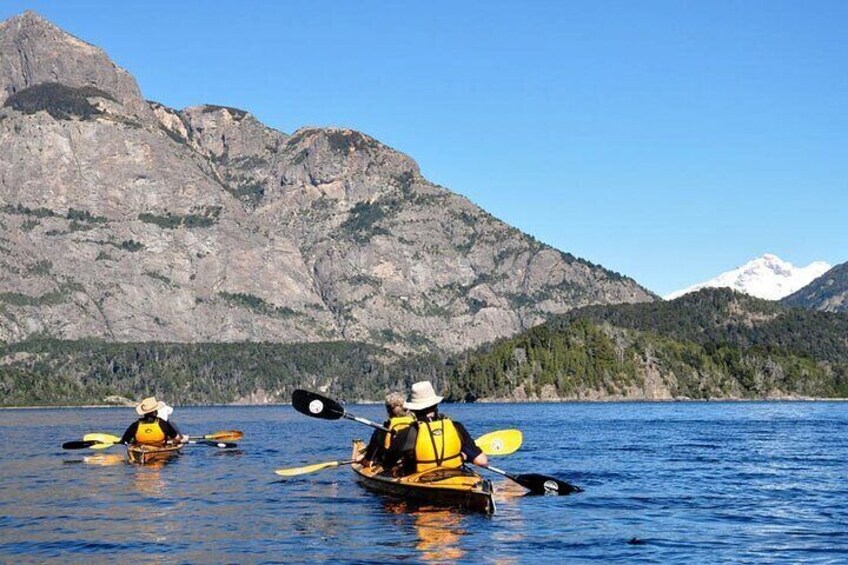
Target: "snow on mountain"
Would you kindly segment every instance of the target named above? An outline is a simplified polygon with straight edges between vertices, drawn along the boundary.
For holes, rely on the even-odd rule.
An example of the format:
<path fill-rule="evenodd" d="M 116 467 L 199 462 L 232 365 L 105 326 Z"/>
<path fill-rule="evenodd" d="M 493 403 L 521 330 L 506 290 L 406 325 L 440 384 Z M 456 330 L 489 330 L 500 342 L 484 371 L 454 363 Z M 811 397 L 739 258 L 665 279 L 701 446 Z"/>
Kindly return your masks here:
<path fill-rule="evenodd" d="M 733 270 L 723 273 L 712 279 L 671 293 L 664 297 L 667 301 L 707 287 L 727 287 L 760 298 L 771 300 L 778 300 L 802 288 L 829 270 L 831 265 L 823 261 L 815 261 L 804 267 L 796 267 L 772 254 L 766 254 Z"/>

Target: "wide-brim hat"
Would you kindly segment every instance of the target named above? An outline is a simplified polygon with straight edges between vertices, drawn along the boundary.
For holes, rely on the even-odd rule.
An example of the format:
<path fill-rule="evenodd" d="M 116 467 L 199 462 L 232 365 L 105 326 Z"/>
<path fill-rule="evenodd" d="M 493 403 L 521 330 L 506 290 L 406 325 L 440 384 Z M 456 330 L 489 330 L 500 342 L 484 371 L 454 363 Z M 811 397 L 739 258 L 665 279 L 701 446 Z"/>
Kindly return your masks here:
<path fill-rule="evenodd" d="M 404 408 L 411 410 L 422 410 L 439 404 L 445 397 L 436 395 L 435 391 L 432 385 L 429 381 L 423 381 L 412 384 L 412 393 L 409 400 L 403 404 Z"/>
<path fill-rule="evenodd" d="M 166 403 L 159 401 L 154 397 L 149 397 L 144 399 L 138 404 L 136 408 L 136 412 L 140 415 L 142 415 L 157 411 L 164 407 Z"/>

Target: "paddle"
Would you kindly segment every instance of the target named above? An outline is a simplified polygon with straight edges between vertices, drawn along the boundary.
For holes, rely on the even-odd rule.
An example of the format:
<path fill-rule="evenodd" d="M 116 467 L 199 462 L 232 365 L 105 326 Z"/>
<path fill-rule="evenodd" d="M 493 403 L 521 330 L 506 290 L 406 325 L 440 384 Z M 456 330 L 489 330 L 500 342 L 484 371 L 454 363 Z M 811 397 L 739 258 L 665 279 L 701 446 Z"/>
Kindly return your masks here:
<path fill-rule="evenodd" d="M 496 456 L 507 455 L 514 452 L 520 447 L 522 440 L 522 433 L 518 430 L 501 430 L 488 433 L 475 440 L 475 443 L 488 455 Z M 332 461 L 294 468 L 279 469 L 274 472 L 282 476 L 294 476 L 316 472 L 322 470 L 355 463 L 358 460 L 352 459 L 350 460 L 336 461 Z"/>
<path fill-rule="evenodd" d="M 227 430 L 223 431 L 219 431 L 201 436 L 189 436 L 189 440 L 211 440 L 232 441 L 236 441 L 243 438 L 244 434 L 243 432 L 236 430 Z"/>
<path fill-rule="evenodd" d="M 332 420 L 336 420 L 344 418 L 352 420 L 390 433 L 389 429 L 375 422 L 355 416 L 346 412 L 342 405 L 331 399 L 310 391 L 299 389 L 292 392 L 292 405 L 299 412 L 308 416 L 323 419 Z"/>
<path fill-rule="evenodd" d="M 538 474 L 522 474 L 516 475 L 502 470 L 492 466 L 486 466 L 481 468 L 487 469 L 504 476 L 512 480 L 535 494 L 549 494 L 566 495 L 583 491 L 583 489 L 571 484 L 549 476 Z"/>
<path fill-rule="evenodd" d="M 221 448 L 236 448 L 238 444 L 221 441 L 224 440 L 237 440 L 244 436 L 241 431 L 233 430 L 225 430 L 216 432 L 202 436 L 190 436 L 188 444 L 195 445 L 203 445 Z M 91 433 L 85 435 L 82 441 L 77 441 L 67 442 L 61 446 L 65 449 L 81 449 L 88 448 L 99 450 L 108 448 L 120 443 L 121 439 L 117 436 L 111 434 L 101 433 Z"/>
<path fill-rule="evenodd" d="M 499 430 L 485 434 L 475 440 L 475 444 L 482 449 L 485 454 L 498 456 L 512 454 L 521 446 L 523 439 L 522 431 L 515 429 L 509 429 L 507 430 Z"/>
<path fill-rule="evenodd" d="M 88 448 L 92 447 L 96 445 L 106 445 L 94 440 L 87 441 L 74 441 L 66 442 L 62 444 L 62 448 L 68 450 L 72 450 Z M 106 446 L 110 447 L 115 444 L 110 443 Z"/>
<path fill-rule="evenodd" d="M 386 428 L 369 420 L 351 415 L 337 402 L 314 392 L 298 389 L 292 393 L 292 404 L 296 410 L 308 416 L 324 419 L 333 420 L 345 418 L 359 422 L 369 426 L 388 431 Z M 564 495 L 583 491 L 580 488 L 552 477 L 538 474 L 523 474 L 515 475 L 494 467 L 485 467 L 510 479 L 536 494 L 554 493 Z M 485 443 L 492 441 L 488 439 Z"/>
<path fill-rule="evenodd" d="M 355 459 L 348 460 L 332 461 L 294 468 L 280 469 L 276 470 L 275 473 L 281 476 L 296 476 L 315 472 L 326 469 L 333 468 L 354 463 Z"/>
<path fill-rule="evenodd" d="M 193 445 L 202 445 L 220 448 L 225 448 L 230 449 L 238 447 L 238 444 L 234 443 L 226 442 L 221 442 L 210 440 L 189 440 L 186 444 Z"/>
<path fill-rule="evenodd" d="M 62 445 L 62 449 L 72 450 L 88 448 L 99 450 L 109 448 L 114 446 L 120 444 L 120 438 L 113 442 L 106 442 L 94 440 L 74 441 L 67 442 Z M 186 444 L 193 445 L 201 445 L 222 448 L 236 448 L 239 446 L 235 443 L 223 442 L 211 440 L 189 440 Z"/>

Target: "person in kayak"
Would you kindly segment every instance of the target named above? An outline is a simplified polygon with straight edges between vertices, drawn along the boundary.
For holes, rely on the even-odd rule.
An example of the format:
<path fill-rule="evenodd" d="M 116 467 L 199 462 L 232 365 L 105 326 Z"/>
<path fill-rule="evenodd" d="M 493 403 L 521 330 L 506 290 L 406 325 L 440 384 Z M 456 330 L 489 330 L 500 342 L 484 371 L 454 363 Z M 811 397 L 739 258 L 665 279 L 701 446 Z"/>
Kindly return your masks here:
<path fill-rule="evenodd" d="M 422 381 L 413 384 L 410 400 L 404 403 L 403 407 L 411 411 L 416 420 L 413 424 L 397 433 L 392 440 L 383 458 L 383 467 L 390 470 L 400 460 L 402 473 L 406 475 L 439 467 L 457 468 L 468 462 L 484 467 L 488 465 L 488 458 L 476 444 L 463 425 L 439 413 L 438 405 L 444 398 L 437 395 L 430 381 Z"/>
<path fill-rule="evenodd" d="M 144 398 L 135 409 L 140 418 L 127 428 L 122 437 L 120 443 L 125 444 L 138 444 L 160 446 L 170 443 L 187 441 L 185 437 L 181 435 L 178 429 L 172 424 L 158 416 L 158 411 L 167 405 L 163 402 L 159 401 L 154 397 Z"/>
<path fill-rule="evenodd" d="M 377 429 L 373 432 L 369 442 L 359 462 L 367 466 L 377 463 L 382 464 L 383 456 L 390 445 L 392 438 L 402 430 L 407 428 L 415 422 L 415 418 L 404 407 L 405 399 L 404 395 L 398 392 L 390 392 L 385 399 L 385 407 L 389 418 L 382 425 L 390 430 L 390 433 Z"/>

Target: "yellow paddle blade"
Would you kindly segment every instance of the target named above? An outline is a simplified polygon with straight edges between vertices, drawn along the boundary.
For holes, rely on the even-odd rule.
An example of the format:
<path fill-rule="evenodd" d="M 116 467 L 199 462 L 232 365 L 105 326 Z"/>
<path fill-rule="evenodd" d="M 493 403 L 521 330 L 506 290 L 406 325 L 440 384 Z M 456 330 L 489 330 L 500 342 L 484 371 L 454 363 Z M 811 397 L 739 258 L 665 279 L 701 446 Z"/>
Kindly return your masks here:
<path fill-rule="evenodd" d="M 115 445 L 115 443 L 111 442 L 107 443 L 98 443 L 91 446 L 90 445 L 90 449 L 99 450 L 101 450 L 109 448 Z"/>
<path fill-rule="evenodd" d="M 97 441 L 103 443 L 118 443 L 121 438 L 114 435 L 103 433 L 91 433 L 87 434 L 83 437 L 83 441 Z"/>
<path fill-rule="evenodd" d="M 335 461 L 320 463 L 302 467 L 295 468 L 281 469 L 276 470 L 275 473 L 281 476 L 295 476 L 315 472 L 324 469 L 336 467 L 347 462 Z"/>
<path fill-rule="evenodd" d="M 244 434 L 243 432 L 236 430 L 226 430 L 224 431 L 220 431 L 209 434 L 203 436 L 203 439 L 212 440 L 216 440 L 235 441 L 243 438 Z"/>
<path fill-rule="evenodd" d="M 521 431 L 516 429 L 509 429 L 490 432 L 480 437 L 475 441 L 476 445 L 482 449 L 485 454 L 494 456 L 507 455 L 513 453 L 518 450 L 522 443 L 523 439 L 523 435 Z"/>

